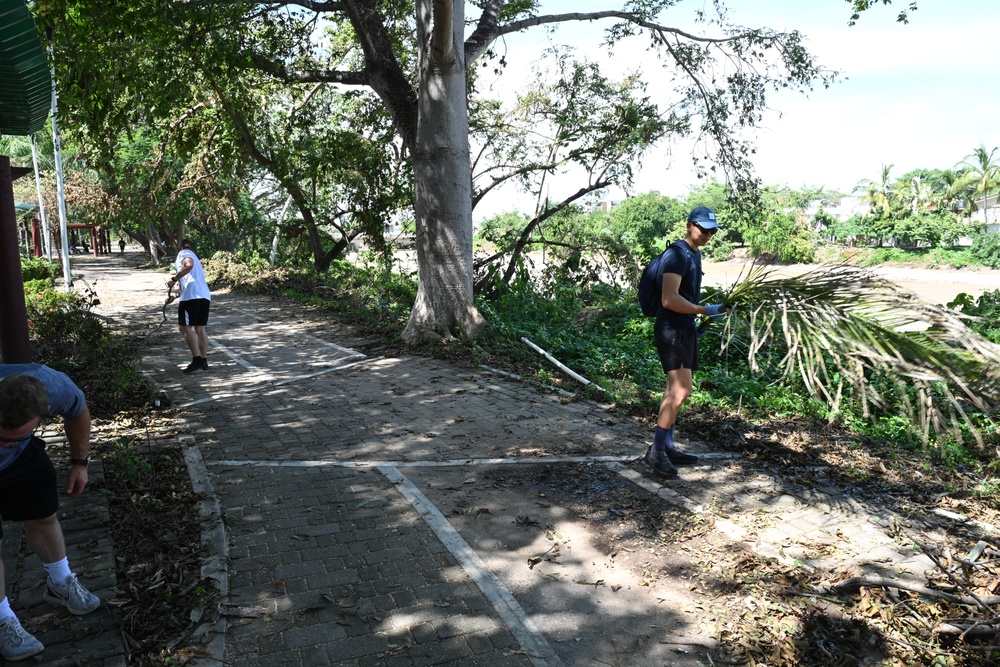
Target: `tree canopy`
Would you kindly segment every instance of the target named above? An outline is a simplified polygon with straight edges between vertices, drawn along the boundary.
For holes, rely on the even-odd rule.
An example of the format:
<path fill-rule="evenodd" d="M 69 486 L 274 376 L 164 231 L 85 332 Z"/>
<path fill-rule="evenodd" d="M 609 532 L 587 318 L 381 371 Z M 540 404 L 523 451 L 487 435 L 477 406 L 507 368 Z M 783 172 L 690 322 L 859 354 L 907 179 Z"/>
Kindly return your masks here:
<path fill-rule="evenodd" d="M 52 29 L 62 106 L 94 161 L 114 170 L 136 134 L 153 138 L 153 156 L 146 167 L 162 169 L 170 157 L 183 178 L 139 181 L 133 187 L 150 189 L 147 206 L 167 200 L 163 192 L 191 183 L 238 227 L 239 201 L 268 203 L 271 211 L 290 196 L 310 236 L 314 263 L 320 271 L 360 233 L 377 244 L 384 223 L 412 205 L 416 227 L 420 287 L 405 337 L 412 341 L 476 333 L 483 322 L 473 306 L 472 207 L 500 182 L 516 179 L 540 194 L 546 177 L 559 170 L 584 169 L 580 188 L 541 199 L 537 215 L 566 206 L 585 193 L 613 184 L 628 185 L 632 168 L 648 150 L 664 150 L 680 138 L 695 138 L 701 150 L 693 156 L 701 175 L 724 177 L 734 192 L 753 202 L 758 183 L 753 173 L 751 132 L 764 114 L 771 90 L 828 85 L 836 76 L 815 62 L 798 32 L 732 24 L 721 1 L 689 13 L 672 0 L 635 0 L 600 11 L 545 14 L 544 2 L 485 0 L 476 5 L 478 16 L 465 17 L 466 4 L 457 0 L 428 0 L 385 4 L 371 0 L 201 3 L 149 3 L 138 0 L 38 1 L 34 7 L 41 25 Z M 491 99 L 475 87 L 478 65 L 519 62 L 520 54 L 506 51 L 504 37 L 533 29 L 580 22 L 602 23 L 608 60 L 627 42 L 643 43 L 650 53 L 645 72 L 634 71 L 619 80 L 607 76 L 600 65 L 554 50 L 548 73 L 514 102 Z M 642 90 L 649 76 L 673 93 L 668 105 L 655 105 Z M 148 231 L 169 238 L 178 233 L 176 216 L 147 220 Z"/>

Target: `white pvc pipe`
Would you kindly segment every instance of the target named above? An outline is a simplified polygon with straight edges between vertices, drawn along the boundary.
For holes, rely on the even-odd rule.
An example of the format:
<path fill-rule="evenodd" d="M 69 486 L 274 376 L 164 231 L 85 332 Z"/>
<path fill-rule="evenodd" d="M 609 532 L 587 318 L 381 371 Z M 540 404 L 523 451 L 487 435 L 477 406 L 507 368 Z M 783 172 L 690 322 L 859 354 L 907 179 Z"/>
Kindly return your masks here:
<path fill-rule="evenodd" d="M 281 226 L 283 223 L 288 210 L 292 201 L 292 196 L 289 195 L 278 217 L 277 223 L 275 227 L 275 233 L 273 238 L 269 262 L 270 266 L 274 266 L 276 261 L 278 246 L 281 233 Z"/>
<path fill-rule="evenodd" d="M 585 385 L 592 385 L 605 392 L 608 391 L 590 381 L 567 367 L 547 352 L 533 343 L 525 337 L 521 337 L 521 341 L 529 346 L 536 351 L 541 354 L 561 370 L 573 378 Z"/>
<path fill-rule="evenodd" d="M 69 250 L 69 244 L 62 163 L 61 138 L 58 127 L 57 118 L 58 112 L 56 82 L 53 59 L 53 49 L 50 44 L 48 51 L 50 62 L 52 81 L 51 110 L 52 115 L 51 119 L 54 145 L 54 155 L 57 184 L 58 209 L 60 217 L 61 249 L 64 278 L 66 291 L 71 291 L 73 286 Z"/>
<path fill-rule="evenodd" d="M 51 236 L 51 232 L 48 226 L 46 216 L 42 190 L 39 173 L 35 134 L 33 133 L 30 137 L 34 170 L 38 200 L 38 204 L 42 228 L 45 251 L 47 260 L 52 262 Z"/>

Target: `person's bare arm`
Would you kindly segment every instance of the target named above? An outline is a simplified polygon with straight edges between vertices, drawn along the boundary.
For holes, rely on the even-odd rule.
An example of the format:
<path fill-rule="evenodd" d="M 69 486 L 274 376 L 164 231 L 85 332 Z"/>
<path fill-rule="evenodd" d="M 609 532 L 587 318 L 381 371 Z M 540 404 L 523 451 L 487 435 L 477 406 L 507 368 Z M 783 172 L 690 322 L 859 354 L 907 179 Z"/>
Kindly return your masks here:
<path fill-rule="evenodd" d="M 692 303 L 679 294 L 679 289 L 682 278 L 681 274 L 667 273 L 663 273 L 661 301 L 664 308 L 681 314 L 702 315 L 706 314 L 706 307 Z"/>
<path fill-rule="evenodd" d="M 70 446 L 70 458 L 75 459 L 86 460 L 89 453 L 91 426 L 91 420 L 89 409 L 86 405 L 79 416 L 65 419 L 64 423 L 66 435 Z M 66 492 L 71 498 L 81 494 L 89 481 L 87 467 L 80 465 L 71 465 L 68 477 L 68 482 Z"/>
<path fill-rule="evenodd" d="M 189 273 L 193 270 L 194 264 L 193 260 L 189 257 L 185 257 L 181 262 L 181 267 L 172 278 L 173 283 L 179 282 L 180 278 Z"/>

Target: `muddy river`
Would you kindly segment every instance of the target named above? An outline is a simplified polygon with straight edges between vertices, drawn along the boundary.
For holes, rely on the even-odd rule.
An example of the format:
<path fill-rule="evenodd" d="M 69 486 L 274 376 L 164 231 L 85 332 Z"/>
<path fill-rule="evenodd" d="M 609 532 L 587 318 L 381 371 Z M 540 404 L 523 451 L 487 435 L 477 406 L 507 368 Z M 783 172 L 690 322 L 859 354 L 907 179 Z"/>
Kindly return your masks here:
<path fill-rule="evenodd" d="M 964 269 L 925 269 L 894 267 L 879 267 L 871 269 L 877 274 L 918 295 L 926 301 L 937 304 L 945 304 L 963 292 L 978 298 L 984 291 L 1000 290 L 1000 270 Z M 716 263 L 704 262 L 705 284 L 711 285 L 728 286 L 737 280 L 746 266 L 742 263 L 732 262 Z M 816 268 L 816 265 L 797 265 L 778 269 L 777 273 L 785 275 L 797 275 Z"/>

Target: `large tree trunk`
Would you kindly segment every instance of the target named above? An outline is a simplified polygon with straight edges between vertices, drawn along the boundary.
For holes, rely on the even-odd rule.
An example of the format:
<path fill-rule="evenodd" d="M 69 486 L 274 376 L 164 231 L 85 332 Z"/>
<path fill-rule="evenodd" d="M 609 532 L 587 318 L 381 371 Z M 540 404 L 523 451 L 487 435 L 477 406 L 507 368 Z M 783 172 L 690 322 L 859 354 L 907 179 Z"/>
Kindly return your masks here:
<path fill-rule="evenodd" d="M 417 133 L 413 161 L 415 188 L 416 243 L 418 267 L 418 292 L 403 338 L 408 343 L 452 337 L 455 333 L 472 338 L 485 323 L 473 304 L 472 195 L 463 35 L 464 25 L 464 0 L 418 0 L 416 4 L 420 59 Z"/>

